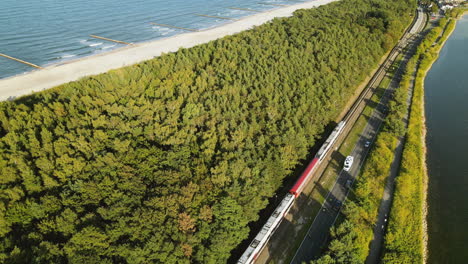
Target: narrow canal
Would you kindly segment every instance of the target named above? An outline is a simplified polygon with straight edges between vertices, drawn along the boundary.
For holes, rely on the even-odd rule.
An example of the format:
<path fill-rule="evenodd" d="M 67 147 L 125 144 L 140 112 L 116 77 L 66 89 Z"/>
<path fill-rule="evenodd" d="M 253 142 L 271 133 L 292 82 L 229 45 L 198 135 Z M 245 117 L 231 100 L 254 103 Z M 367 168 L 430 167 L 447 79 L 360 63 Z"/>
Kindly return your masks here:
<path fill-rule="evenodd" d="M 468 263 L 468 110 L 468 14 L 459 20 L 456 28 L 441 51 L 440 56 L 428 73 L 425 82 L 425 102 L 427 125 L 427 144 L 428 150 L 427 161 L 429 177 L 429 210 L 428 214 L 429 252 L 428 264 L 438 263 Z"/>

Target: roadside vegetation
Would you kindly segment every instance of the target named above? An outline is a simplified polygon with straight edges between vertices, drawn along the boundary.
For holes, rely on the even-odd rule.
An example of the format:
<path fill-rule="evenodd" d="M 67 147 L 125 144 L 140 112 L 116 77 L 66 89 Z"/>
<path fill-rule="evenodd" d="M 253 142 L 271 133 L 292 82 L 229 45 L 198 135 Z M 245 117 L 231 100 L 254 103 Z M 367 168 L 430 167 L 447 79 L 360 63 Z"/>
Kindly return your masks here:
<path fill-rule="evenodd" d="M 296 11 L 293 17 L 278 19 L 254 29 L 189 49 L 185 49 L 142 63 L 84 79 L 10 102 L 0 102 L 0 263 L 225 263 L 231 250 L 248 236 L 248 222 L 258 220 L 258 214 L 283 181 L 305 157 L 324 127 L 340 113 L 358 85 L 375 67 L 382 56 L 395 44 L 411 17 L 414 1 L 342 0 L 316 9 Z M 357 192 L 365 195 L 373 180 L 360 182 Z M 372 207 L 374 202 L 363 200 L 356 203 Z M 348 206 L 350 212 L 360 212 L 359 206 Z M 377 142 L 378 146 L 387 144 L 383 139 Z"/>
<path fill-rule="evenodd" d="M 366 126 L 369 117 L 377 106 L 390 82 L 392 75 L 388 73 L 380 83 L 376 89 L 377 89 L 371 97 L 358 118 L 355 122 L 337 151 L 339 157 L 332 158 L 323 172 L 322 172 L 318 181 L 322 188 L 312 188 L 311 198 L 314 202 L 313 204 L 302 210 L 307 210 L 311 213 L 305 213 L 310 219 L 309 223 L 303 228 L 298 237 L 305 237 L 306 233 L 312 224 L 313 220 L 321 208 L 323 203 L 334 184 L 340 171 L 342 170 L 345 158 L 351 153 L 359 138 L 362 131 Z M 297 249 L 302 241 L 302 239 L 296 239 L 296 245 L 291 247 L 293 250 L 285 262 L 290 262 L 293 258 L 295 253 L 295 249 Z M 401 56 L 399 56 L 396 60 L 397 61 L 401 60 Z M 394 65 L 396 65 L 400 62 L 395 62 Z M 327 189 L 327 192 L 322 191 Z"/>
<path fill-rule="evenodd" d="M 394 198 L 389 219 L 388 230 L 385 236 L 383 263 L 423 263 L 424 258 L 423 239 L 423 209 L 425 196 L 424 183 L 426 179 L 425 171 L 424 116 L 424 89 L 423 84 L 426 73 L 438 57 L 439 51 L 455 27 L 456 19 L 462 11 L 455 9 L 446 16 L 440 20 L 438 25 L 429 32 L 419 46 L 413 59 L 418 62 L 413 96 L 408 127 L 400 172 L 397 178 Z"/>
<path fill-rule="evenodd" d="M 411 75 L 404 74 L 398 87 L 393 94 L 393 98 L 389 103 L 389 107 L 388 114 L 379 134 L 373 144 L 368 157 L 365 162 L 359 176 L 356 180 L 351 194 L 342 210 L 343 216 L 342 222 L 331 229 L 331 241 L 325 253 L 317 260 L 311 262 L 312 264 L 351 263 L 364 263 L 369 253 L 369 246 L 373 236 L 374 223 L 376 222 L 382 196 L 387 178 L 390 172 L 390 168 L 394 158 L 394 152 L 398 143 L 398 139 L 405 135 L 406 131 L 404 120 L 407 114 L 408 104 L 408 94 Z M 398 60 L 392 65 L 392 69 L 397 69 L 401 61 Z M 410 60 L 405 66 L 414 68 L 415 62 Z M 383 82 L 386 88 L 391 82 L 384 78 Z M 371 115 L 370 110 L 377 110 L 375 109 L 369 109 L 366 117 Z M 365 127 L 360 127 L 361 131 Z"/>
<path fill-rule="evenodd" d="M 418 47 L 415 54 L 406 65 L 406 70 L 390 104 L 390 110 L 383 128 L 383 132 L 379 133 L 376 143 L 369 157 L 366 161 L 351 200 L 347 202 L 343 211 L 345 220 L 331 231 L 332 240 L 325 255 L 313 263 L 364 263 L 367 256 L 370 242 L 373 234 L 372 229 L 376 219 L 386 179 L 389 173 L 389 167 L 394 158 L 393 151 L 396 147 L 397 139 L 402 136 L 406 138 L 400 171 L 396 181 L 395 194 L 388 222 L 387 232 L 385 236 L 385 247 L 382 263 L 423 263 L 423 213 L 425 169 L 424 159 L 425 155 L 424 144 L 423 80 L 426 73 L 437 58 L 440 49 L 455 27 L 456 20 L 464 11 L 459 9 L 455 9 L 446 16 L 440 20 L 438 26 L 432 29 Z M 404 122 L 407 114 L 407 97 L 413 76 L 415 76 L 413 94 L 409 118 L 407 130 Z"/>

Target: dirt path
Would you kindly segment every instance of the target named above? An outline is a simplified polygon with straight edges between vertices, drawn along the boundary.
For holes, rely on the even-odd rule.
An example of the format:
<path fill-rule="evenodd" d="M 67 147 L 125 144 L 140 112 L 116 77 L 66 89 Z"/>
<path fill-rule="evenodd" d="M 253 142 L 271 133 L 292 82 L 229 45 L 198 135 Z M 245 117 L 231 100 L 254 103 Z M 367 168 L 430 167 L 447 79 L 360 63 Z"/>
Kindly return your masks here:
<path fill-rule="evenodd" d="M 375 264 L 380 263 L 380 259 L 382 252 L 385 232 L 387 225 L 387 220 L 391 207 L 394 194 L 395 180 L 399 172 L 399 168 L 402 160 L 403 149 L 405 141 L 405 138 L 400 138 L 396 148 L 394 151 L 395 153 L 394 159 L 391 166 L 389 175 L 385 186 L 383 195 L 374 229 L 374 236 L 370 246 L 369 254 L 366 260 L 366 264 Z M 408 126 L 409 116 L 409 109 L 411 105 L 412 96 L 415 83 L 417 64 L 413 70 L 413 74 L 407 99 L 408 111 L 404 121 L 406 127 Z M 405 65 L 415 52 L 417 45 L 422 40 L 422 34 L 416 37 L 411 44 L 411 49 L 406 54 L 405 59 Z M 395 78 L 399 81 L 393 80 L 390 85 L 398 86 L 400 78 Z M 418 25 L 423 26 L 425 23 L 425 19 Z"/>

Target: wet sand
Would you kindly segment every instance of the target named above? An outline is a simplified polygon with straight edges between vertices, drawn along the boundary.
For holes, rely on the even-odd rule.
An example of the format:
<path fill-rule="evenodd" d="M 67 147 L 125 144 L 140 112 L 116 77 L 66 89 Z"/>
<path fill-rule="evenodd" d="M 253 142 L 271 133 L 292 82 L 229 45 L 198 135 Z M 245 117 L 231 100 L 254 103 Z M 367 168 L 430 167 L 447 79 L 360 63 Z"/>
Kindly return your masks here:
<path fill-rule="evenodd" d="M 227 24 L 201 31 L 182 34 L 168 38 L 142 43 L 131 45 L 106 53 L 90 56 L 56 65 L 52 65 L 40 70 L 38 70 L 0 80 L 0 101 L 14 99 L 18 97 L 51 88 L 66 83 L 77 80 L 83 77 L 104 73 L 110 70 L 119 68 L 131 65 L 151 59 L 165 53 L 174 52 L 181 48 L 188 48 L 205 43 L 252 28 L 265 23 L 275 18 L 291 16 L 295 10 L 317 7 L 338 0 L 317 0 L 298 4 L 272 10 L 246 17 L 240 20 Z"/>

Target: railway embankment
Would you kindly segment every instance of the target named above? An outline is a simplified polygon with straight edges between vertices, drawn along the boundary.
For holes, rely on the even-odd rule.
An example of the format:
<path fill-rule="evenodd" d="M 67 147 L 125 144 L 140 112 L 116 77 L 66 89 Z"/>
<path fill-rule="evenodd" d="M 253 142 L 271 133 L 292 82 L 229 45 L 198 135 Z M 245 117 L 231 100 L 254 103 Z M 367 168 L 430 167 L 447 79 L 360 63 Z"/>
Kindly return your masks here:
<path fill-rule="evenodd" d="M 247 223 L 258 220 L 258 213 L 295 167 L 307 154 L 320 131 L 342 108 L 355 88 L 393 43 L 404 25 L 399 22 L 411 7 L 407 1 L 388 2 L 376 9 L 383 2 L 342 1 L 317 9 L 299 11 L 291 18 L 279 19 L 245 32 L 192 48 L 165 55 L 146 62 L 82 80 L 13 101 L 0 103 L 0 165 L 3 177 L 1 187 L 5 205 L 0 208 L 2 259 L 6 262 L 97 262 L 101 261 L 174 263 L 178 262 L 225 263 L 230 255 L 230 251 L 248 235 Z M 375 24 L 389 26 L 376 31 Z"/>
<path fill-rule="evenodd" d="M 409 86 L 402 87 L 398 85 L 401 77 L 405 81 L 407 81 L 406 75 L 401 76 L 401 69 L 408 65 L 414 65 L 414 62 L 408 61 L 408 57 L 398 58 L 392 66 L 394 70 L 387 75 L 388 81 L 385 85 L 388 86 L 398 87 L 394 92 L 392 100 L 388 107 L 388 115 L 374 143 L 370 153 L 364 164 L 362 171 L 352 192 L 351 199 L 346 204 L 342 211 L 344 216 L 341 223 L 336 226 L 331 232 L 332 240 L 329 245 L 329 249 L 316 263 L 330 259 L 346 263 L 351 263 L 357 261 L 356 263 L 364 263 L 369 253 L 369 247 L 374 235 L 373 228 L 378 216 L 380 203 L 384 192 L 385 184 L 393 166 L 392 162 L 395 158 L 399 140 L 405 133 L 405 127 L 402 117 L 406 115 L 408 107 L 407 97 Z"/>
<path fill-rule="evenodd" d="M 332 229 L 331 234 L 332 238 L 327 251 L 316 263 L 321 263 L 332 259 L 340 263 L 364 263 L 370 254 L 370 245 L 375 239 L 375 224 L 380 216 L 381 199 L 384 194 L 389 176 L 395 169 L 395 160 L 399 160 L 402 153 L 396 150 L 402 147 L 400 141 L 405 134 L 406 128 L 405 116 L 407 116 L 409 100 L 408 101 L 409 85 L 404 86 L 399 85 L 400 81 L 409 83 L 411 76 L 402 75 L 404 67 L 414 68 L 415 62 L 410 59 L 414 49 L 414 44 L 410 44 L 389 68 L 386 76 L 380 85 L 383 89 L 392 91 L 393 96 L 391 102 L 384 108 L 377 103 L 377 107 L 367 110 L 389 112 L 374 143 L 369 156 L 366 160 L 356 185 L 349 200 L 343 210 L 344 216 L 336 227 Z M 417 25 L 417 30 L 419 31 L 421 25 Z"/>
<path fill-rule="evenodd" d="M 426 132 L 424 106 L 424 79 L 433 64 L 437 59 L 441 48 L 455 28 L 456 20 L 467 11 L 455 9 L 444 18 L 440 19 L 437 26 L 431 29 L 419 45 L 412 60 L 417 61 L 417 65 L 412 69 L 408 67 L 407 75 L 415 75 L 414 87 L 410 111 L 408 127 L 399 174 L 396 181 L 395 194 L 389 218 L 388 231 L 385 236 L 384 245 L 385 249 L 382 259 L 384 263 L 399 263 L 403 262 L 420 263 L 425 263 L 427 258 L 427 226 L 426 222 L 427 208 L 427 193 L 428 179 L 425 159 L 426 155 L 425 136 Z"/>

